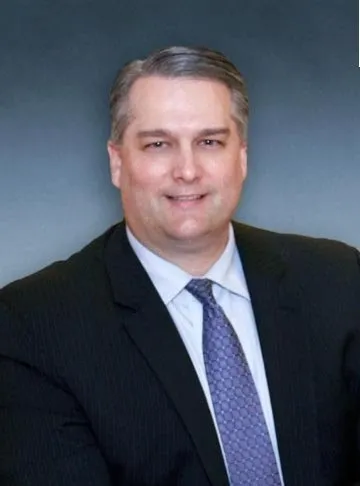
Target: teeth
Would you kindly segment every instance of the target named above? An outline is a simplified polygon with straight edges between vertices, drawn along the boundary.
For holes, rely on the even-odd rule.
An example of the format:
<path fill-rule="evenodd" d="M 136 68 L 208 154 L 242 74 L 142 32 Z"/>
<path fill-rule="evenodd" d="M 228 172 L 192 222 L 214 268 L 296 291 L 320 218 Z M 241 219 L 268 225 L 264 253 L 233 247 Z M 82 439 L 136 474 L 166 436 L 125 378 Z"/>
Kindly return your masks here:
<path fill-rule="evenodd" d="M 173 199 L 180 200 L 193 200 L 198 199 L 202 196 L 198 195 L 193 195 L 191 196 L 185 196 L 173 197 Z"/>

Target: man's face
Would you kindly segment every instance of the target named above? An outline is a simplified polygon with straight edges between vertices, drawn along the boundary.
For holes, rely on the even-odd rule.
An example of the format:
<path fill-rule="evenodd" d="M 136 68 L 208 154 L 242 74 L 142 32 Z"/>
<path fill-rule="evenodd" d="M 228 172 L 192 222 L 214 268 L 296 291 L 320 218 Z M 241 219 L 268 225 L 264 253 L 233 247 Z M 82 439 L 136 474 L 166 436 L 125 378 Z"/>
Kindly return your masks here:
<path fill-rule="evenodd" d="M 228 224 L 237 206 L 246 172 L 246 146 L 239 136 L 236 124 L 232 117 L 231 95 L 227 87 L 215 81 L 184 78 L 166 78 L 153 76 L 136 80 L 130 92 L 129 103 L 131 118 L 120 145 L 116 146 L 109 142 L 108 146 L 113 184 L 121 190 L 124 215 L 128 225 L 141 242 L 163 249 L 175 244 L 184 245 L 199 242 L 217 234 L 222 235 L 228 231 Z"/>

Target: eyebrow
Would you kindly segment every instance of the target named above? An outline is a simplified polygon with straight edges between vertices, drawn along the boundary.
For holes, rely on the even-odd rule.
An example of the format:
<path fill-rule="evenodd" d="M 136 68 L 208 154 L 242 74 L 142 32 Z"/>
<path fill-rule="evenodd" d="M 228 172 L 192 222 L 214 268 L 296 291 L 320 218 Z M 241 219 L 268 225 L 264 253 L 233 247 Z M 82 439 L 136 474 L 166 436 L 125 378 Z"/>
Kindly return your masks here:
<path fill-rule="evenodd" d="M 162 137 L 171 135 L 170 134 L 168 131 L 160 129 L 155 129 L 151 130 L 143 130 L 138 132 L 136 136 L 138 137 L 136 138 L 158 137 Z"/>
<path fill-rule="evenodd" d="M 230 133 L 230 129 L 228 128 L 224 128 L 220 127 L 218 128 L 208 128 L 200 131 L 199 136 L 205 136 L 224 135 L 229 135 Z"/>
<path fill-rule="evenodd" d="M 154 129 L 152 130 L 143 130 L 138 132 L 136 136 L 138 138 L 161 137 L 168 137 L 172 135 L 169 131 L 161 129 Z M 219 135 L 230 135 L 230 129 L 223 127 L 215 127 L 213 128 L 206 128 L 200 131 L 197 135 L 199 137 Z"/>

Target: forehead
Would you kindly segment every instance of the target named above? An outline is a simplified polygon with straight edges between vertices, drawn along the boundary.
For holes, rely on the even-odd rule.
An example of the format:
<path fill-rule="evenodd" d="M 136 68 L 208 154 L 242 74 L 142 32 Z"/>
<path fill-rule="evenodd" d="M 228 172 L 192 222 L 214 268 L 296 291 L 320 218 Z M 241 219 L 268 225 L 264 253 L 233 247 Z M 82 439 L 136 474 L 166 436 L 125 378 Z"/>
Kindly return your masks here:
<path fill-rule="evenodd" d="M 206 122 L 223 123 L 230 122 L 232 110 L 231 97 L 230 91 L 226 85 L 215 80 L 186 78 L 169 78 L 153 76 L 138 79 L 131 88 L 129 96 L 129 106 L 133 123 L 137 124 L 144 123 L 174 123 L 202 123 Z"/>

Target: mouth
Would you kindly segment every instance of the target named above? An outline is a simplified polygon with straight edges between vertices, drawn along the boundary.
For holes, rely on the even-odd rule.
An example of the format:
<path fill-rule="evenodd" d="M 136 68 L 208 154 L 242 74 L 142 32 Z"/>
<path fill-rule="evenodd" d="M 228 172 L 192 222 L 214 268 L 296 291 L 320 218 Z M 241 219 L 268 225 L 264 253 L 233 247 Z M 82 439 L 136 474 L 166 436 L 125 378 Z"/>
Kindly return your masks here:
<path fill-rule="evenodd" d="M 186 195 L 174 196 L 168 195 L 167 197 L 172 200 L 177 201 L 192 201 L 199 200 L 205 197 L 205 194 L 195 194 L 193 195 Z"/>
<path fill-rule="evenodd" d="M 169 201 L 172 205 L 173 207 L 177 207 L 185 209 L 195 207 L 201 203 L 205 198 L 207 194 L 194 194 L 190 195 L 182 195 L 176 196 L 168 195 L 166 196 Z"/>

